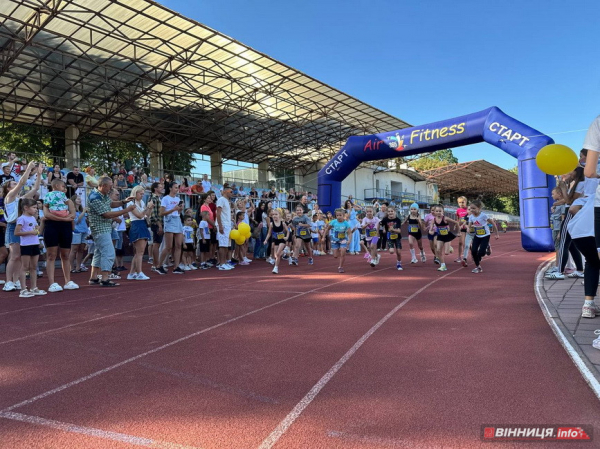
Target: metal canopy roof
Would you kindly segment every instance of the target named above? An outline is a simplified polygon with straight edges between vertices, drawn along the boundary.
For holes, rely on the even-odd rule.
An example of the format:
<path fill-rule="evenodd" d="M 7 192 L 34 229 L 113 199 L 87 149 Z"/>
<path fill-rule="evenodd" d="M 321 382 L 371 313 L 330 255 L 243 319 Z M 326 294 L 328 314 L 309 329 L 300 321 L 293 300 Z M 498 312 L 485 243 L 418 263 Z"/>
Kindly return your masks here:
<path fill-rule="evenodd" d="M 508 195 L 518 193 L 518 175 L 502 168 L 483 160 L 469 162 L 449 165 L 447 166 L 421 172 L 428 180 L 437 183 L 440 193 L 447 194 L 454 194 L 458 193 L 472 195 Z"/>
<path fill-rule="evenodd" d="M 224 158 L 259 163 L 268 160 L 273 167 L 304 167 L 311 162 L 332 156 L 351 135 L 369 134 L 403 128 L 410 125 L 308 76 L 216 31 L 173 12 L 154 2 L 146 0 L 0 0 L 0 95 L 2 119 L 60 128 L 76 125 L 81 132 L 140 142 L 162 141 L 165 149 L 181 150 L 207 154 L 221 151 Z"/>

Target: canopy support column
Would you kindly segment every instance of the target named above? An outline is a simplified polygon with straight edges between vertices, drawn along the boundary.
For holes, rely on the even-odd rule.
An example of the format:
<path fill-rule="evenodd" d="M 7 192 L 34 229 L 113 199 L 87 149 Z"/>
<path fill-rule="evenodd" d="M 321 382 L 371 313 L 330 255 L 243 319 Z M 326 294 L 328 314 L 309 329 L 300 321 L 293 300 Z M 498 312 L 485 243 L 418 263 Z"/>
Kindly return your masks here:
<path fill-rule="evenodd" d="M 153 177 L 157 177 L 162 178 L 164 175 L 164 165 L 162 153 L 163 149 L 162 142 L 155 140 L 150 143 L 151 154 L 150 155 L 150 173 Z"/>
<path fill-rule="evenodd" d="M 80 154 L 79 130 L 76 126 L 72 125 L 65 129 L 65 160 L 66 168 L 71 169 L 75 166 L 79 166 L 81 157 Z"/>
<path fill-rule="evenodd" d="M 214 185 L 216 183 L 221 184 L 223 180 L 222 169 L 222 156 L 221 152 L 215 152 L 210 155 L 211 169 L 211 181 Z"/>

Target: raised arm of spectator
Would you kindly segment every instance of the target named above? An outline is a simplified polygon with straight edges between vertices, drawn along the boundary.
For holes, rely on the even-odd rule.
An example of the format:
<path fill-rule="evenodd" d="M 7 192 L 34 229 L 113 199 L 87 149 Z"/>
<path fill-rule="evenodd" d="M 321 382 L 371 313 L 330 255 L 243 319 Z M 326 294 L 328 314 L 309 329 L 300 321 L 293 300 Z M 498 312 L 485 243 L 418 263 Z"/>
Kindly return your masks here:
<path fill-rule="evenodd" d="M 45 169 L 43 167 L 40 163 L 37 168 L 37 172 L 36 179 L 34 185 L 30 191 L 23 195 L 24 198 L 34 198 L 39 197 L 38 192 L 41 183 L 43 170 Z"/>
<path fill-rule="evenodd" d="M 19 193 L 23 188 L 26 182 L 29 178 L 29 176 L 35 165 L 33 161 L 28 164 L 28 165 L 25 171 L 14 188 L 8 192 L 4 200 L 5 204 L 13 202 L 16 198 Z"/>

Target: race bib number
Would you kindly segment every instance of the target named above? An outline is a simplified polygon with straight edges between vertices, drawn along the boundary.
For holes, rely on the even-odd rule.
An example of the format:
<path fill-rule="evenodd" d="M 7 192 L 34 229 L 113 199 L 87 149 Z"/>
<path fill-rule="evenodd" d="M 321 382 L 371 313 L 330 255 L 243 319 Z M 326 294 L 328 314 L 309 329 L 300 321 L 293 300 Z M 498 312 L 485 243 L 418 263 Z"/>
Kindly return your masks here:
<path fill-rule="evenodd" d="M 482 236 L 486 235 L 486 232 L 485 227 L 475 227 L 475 231 L 476 235 Z"/>
<path fill-rule="evenodd" d="M 346 233 L 344 232 L 338 232 L 337 234 L 337 238 L 340 239 L 345 239 L 346 237 Z"/>
<path fill-rule="evenodd" d="M 374 229 L 368 231 L 368 236 L 370 237 L 374 237 L 378 236 L 378 230 Z"/>
<path fill-rule="evenodd" d="M 300 229 L 299 232 L 299 236 L 304 237 L 308 236 L 309 233 L 308 232 L 306 229 Z"/>
<path fill-rule="evenodd" d="M 449 234 L 449 231 L 447 227 L 442 227 L 438 228 L 439 235 L 440 235 L 444 236 Z"/>
<path fill-rule="evenodd" d="M 388 239 L 393 240 L 398 239 L 398 234 L 394 233 L 389 233 L 388 238 Z"/>
<path fill-rule="evenodd" d="M 285 239 L 285 233 L 279 232 L 281 233 L 275 233 L 274 231 L 273 236 L 273 238 L 277 240 L 281 240 Z"/>
<path fill-rule="evenodd" d="M 409 228 L 409 232 L 412 233 L 417 233 L 419 231 L 419 227 L 415 225 L 411 225 Z"/>

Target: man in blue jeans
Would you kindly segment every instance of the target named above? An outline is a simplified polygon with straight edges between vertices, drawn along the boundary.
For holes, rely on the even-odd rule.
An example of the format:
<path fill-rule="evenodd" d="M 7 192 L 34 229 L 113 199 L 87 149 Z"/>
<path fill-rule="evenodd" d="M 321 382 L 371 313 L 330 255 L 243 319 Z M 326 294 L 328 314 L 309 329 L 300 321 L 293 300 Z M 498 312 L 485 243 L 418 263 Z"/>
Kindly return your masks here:
<path fill-rule="evenodd" d="M 99 285 L 109 287 L 114 287 L 120 285 L 109 280 L 109 276 L 115 259 L 115 251 L 111 236 L 112 230 L 112 219 L 129 213 L 132 210 L 136 208 L 134 204 L 122 210 L 112 212 L 110 208 L 122 206 L 133 199 L 129 198 L 119 201 L 111 201 L 109 194 L 113 187 L 113 181 L 108 177 L 102 177 L 99 181 L 99 186 L 90 193 L 88 200 L 89 211 L 88 215 L 95 248 L 92 263 L 91 277 L 89 283 L 91 285 Z"/>

